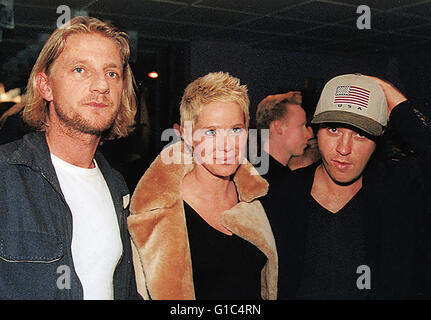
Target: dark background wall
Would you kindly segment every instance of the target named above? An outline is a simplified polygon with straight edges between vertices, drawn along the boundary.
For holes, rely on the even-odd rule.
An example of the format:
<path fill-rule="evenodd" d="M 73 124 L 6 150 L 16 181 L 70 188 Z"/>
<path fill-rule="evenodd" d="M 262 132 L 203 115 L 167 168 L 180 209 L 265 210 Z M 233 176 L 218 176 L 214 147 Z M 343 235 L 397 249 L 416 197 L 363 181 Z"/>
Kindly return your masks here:
<path fill-rule="evenodd" d="M 382 76 L 386 78 L 389 74 L 392 81 L 400 82 L 398 78 L 398 64 L 389 62 L 398 59 L 377 55 L 366 55 L 354 57 L 346 57 L 341 47 L 339 53 L 325 53 L 317 54 L 302 52 L 292 52 L 284 50 L 257 49 L 250 46 L 227 42 L 195 41 L 191 43 L 190 64 L 190 79 L 194 79 L 211 71 L 226 71 L 239 78 L 248 86 L 251 103 L 251 114 L 255 113 L 255 107 L 265 96 L 285 90 L 304 90 L 319 91 L 324 82 L 337 75 L 345 73 L 359 73 Z"/>

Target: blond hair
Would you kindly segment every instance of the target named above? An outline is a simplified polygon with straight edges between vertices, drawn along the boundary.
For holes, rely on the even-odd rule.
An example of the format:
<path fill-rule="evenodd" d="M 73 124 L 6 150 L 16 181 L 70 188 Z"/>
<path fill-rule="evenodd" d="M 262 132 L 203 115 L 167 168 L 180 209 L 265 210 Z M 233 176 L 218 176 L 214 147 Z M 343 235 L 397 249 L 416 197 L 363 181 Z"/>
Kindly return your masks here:
<path fill-rule="evenodd" d="M 135 83 L 132 71 L 129 64 L 130 48 L 127 34 L 118 30 L 117 28 L 107 23 L 95 18 L 79 16 L 71 19 L 67 26 L 56 29 L 49 38 L 43 47 L 31 72 L 23 99 L 24 108 L 23 113 L 23 120 L 30 126 L 36 129 L 44 131 L 48 125 L 48 104 L 39 93 L 36 83 L 36 77 L 39 73 L 43 72 L 48 74 L 51 65 L 64 49 L 67 37 L 73 34 L 84 33 L 98 33 L 111 39 L 116 43 L 119 48 L 122 60 L 124 88 L 121 95 L 120 108 L 119 112 L 110 130 L 104 135 L 104 139 L 108 140 L 127 136 L 133 129 L 136 110 L 136 96 L 134 88 Z"/>
<path fill-rule="evenodd" d="M 181 126 L 183 129 L 185 121 L 190 121 L 193 125 L 197 122 L 198 117 L 204 106 L 212 102 L 230 102 L 237 103 L 241 108 L 244 114 L 244 120 L 247 128 L 249 123 L 249 105 L 250 103 L 246 85 L 241 85 L 239 79 L 231 76 L 225 72 L 213 72 L 197 79 L 190 83 L 186 88 L 182 98 L 180 106 Z"/>
<path fill-rule="evenodd" d="M 292 91 L 287 93 L 272 95 L 270 95 L 265 98 L 258 104 L 256 112 L 256 129 L 269 129 L 270 123 L 276 120 L 283 119 L 287 113 L 286 104 L 292 104 L 301 105 L 302 101 L 302 97 L 301 92 L 296 91 Z"/>

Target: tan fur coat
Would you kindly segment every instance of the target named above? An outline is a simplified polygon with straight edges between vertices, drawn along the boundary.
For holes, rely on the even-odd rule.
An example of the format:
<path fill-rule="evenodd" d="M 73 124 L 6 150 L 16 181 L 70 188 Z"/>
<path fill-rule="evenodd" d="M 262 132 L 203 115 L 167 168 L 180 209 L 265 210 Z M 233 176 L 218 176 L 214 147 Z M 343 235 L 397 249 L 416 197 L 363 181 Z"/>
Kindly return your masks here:
<path fill-rule="evenodd" d="M 134 263 L 139 293 L 146 299 L 168 300 L 195 299 L 192 270 L 192 264 L 189 246 L 183 201 L 181 197 L 181 183 L 185 175 L 193 169 L 191 158 L 184 150 L 183 142 L 178 142 L 163 150 L 145 173 L 139 182 L 132 197 L 130 209 L 131 213 L 128 219 L 128 224 L 134 246 Z M 261 274 L 261 293 L 263 299 L 277 299 L 278 260 L 275 242 L 269 222 L 261 204 L 257 199 L 267 193 L 268 183 L 261 177 L 257 173 L 253 166 L 247 162 L 239 167 L 233 179 L 239 196 L 239 202 L 232 208 L 223 213 L 223 224 L 230 231 L 254 244 L 267 256 L 268 260 Z M 175 163 L 165 164 L 167 158 Z"/>

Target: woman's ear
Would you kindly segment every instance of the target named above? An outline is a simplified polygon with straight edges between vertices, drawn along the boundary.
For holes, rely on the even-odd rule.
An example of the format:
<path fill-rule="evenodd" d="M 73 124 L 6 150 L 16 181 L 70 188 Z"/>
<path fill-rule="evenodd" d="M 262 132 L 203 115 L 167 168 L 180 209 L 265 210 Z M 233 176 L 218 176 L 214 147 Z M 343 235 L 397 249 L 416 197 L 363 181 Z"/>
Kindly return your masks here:
<path fill-rule="evenodd" d="M 193 146 L 193 125 L 191 121 L 185 121 L 180 128 L 181 136 L 185 143 L 191 147 Z"/>
<path fill-rule="evenodd" d="M 44 100 L 49 101 L 49 102 L 53 100 L 53 96 L 51 87 L 49 86 L 47 73 L 43 72 L 39 72 L 36 76 L 36 86 L 40 94 Z"/>

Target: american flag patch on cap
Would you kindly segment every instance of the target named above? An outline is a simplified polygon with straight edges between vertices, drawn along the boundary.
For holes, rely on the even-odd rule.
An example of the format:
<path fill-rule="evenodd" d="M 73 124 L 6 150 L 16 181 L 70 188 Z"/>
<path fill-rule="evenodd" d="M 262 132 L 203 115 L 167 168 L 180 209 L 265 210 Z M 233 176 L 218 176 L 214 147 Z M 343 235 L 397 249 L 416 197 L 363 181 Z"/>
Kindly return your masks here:
<path fill-rule="evenodd" d="M 338 86 L 335 93 L 334 104 L 352 104 L 366 108 L 368 108 L 369 101 L 370 95 L 370 91 L 365 89 L 360 88 L 356 86 L 347 85 L 349 86 Z"/>

